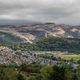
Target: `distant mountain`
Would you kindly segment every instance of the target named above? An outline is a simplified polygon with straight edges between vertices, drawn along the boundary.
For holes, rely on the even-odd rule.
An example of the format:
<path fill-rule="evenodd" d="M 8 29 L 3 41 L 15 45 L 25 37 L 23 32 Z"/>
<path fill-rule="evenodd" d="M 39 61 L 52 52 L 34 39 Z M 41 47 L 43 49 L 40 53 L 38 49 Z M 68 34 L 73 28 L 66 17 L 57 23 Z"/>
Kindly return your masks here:
<path fill-rule="evenodd" d="M 38 22 L 26 20 L 0 20 L 0 25 L 18 25 L 27 24 L 31 24 L 36 23 Z"/>
<path fill-rule="evenodd" d="M 5 25 L 6 23 L 4 25 L 0 25 L 0 32 L 1 32 L 5 33 L 9 35 L 9 34 L 13 36 L 17 37 L 23 40 L 25 41 L 23 42 L 28 42 L 32 43 L 32 39 L 33 40 L 37 38 L 46 37 L 52 36 L 56 37 L 71 38 L 80 38 L 80 26 L 72 26 L 63 24 L 49 23 L 30 23 L 26 24 L 28 23 L 21 25 L 23 24 L 19 25 Z M 21 22 L 22 24 L 22 21 Z"/>

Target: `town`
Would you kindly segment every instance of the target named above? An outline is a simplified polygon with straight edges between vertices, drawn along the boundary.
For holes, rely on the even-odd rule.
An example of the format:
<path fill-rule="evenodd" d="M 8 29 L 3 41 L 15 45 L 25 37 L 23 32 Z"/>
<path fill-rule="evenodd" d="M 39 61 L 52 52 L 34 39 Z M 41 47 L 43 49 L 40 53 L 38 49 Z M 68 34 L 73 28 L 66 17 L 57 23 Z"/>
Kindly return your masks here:
<path fill-rule="evenodd" d="M 46 65 L 50 65 L 48 64 L 53 65 L 55 65 L 60 66 L 64 64 L 71 64 L 73 68 L 77 68 L 79 65 L 80 61 L 78 60 L 79 61 L 74 60 L 76 61 L 72 60 L 74 61 L 70 60 L 66 60 L 59 58 L 61 57 L 56 57 L 53 55 L 49 53 L 51 52 L 42 52 L 34 51 L 28 52 L 30 51 L 25 51 L 17 50 L 15 51 L 7 47 L 2 47 L 4 46 L 0 47 L 0 64 L 13 65 L 21 66 L 19 65 L 24 64 L 31 64 Z M 58 52 L 54 52 L 52 53 L 56 53 Z"/>

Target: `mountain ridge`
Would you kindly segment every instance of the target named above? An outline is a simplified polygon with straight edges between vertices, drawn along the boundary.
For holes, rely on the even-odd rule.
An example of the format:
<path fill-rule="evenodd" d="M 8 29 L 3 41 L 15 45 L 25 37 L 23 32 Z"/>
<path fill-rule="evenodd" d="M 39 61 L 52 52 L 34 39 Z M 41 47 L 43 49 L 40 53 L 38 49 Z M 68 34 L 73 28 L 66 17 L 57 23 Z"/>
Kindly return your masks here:
<path fill-rule="evenodd" d="M 27 24 L 15 26 L 16 25 L 3 25 L 5 26 L 1 25 L 0 26 L 0 32 L 6 33 L 20 38 L 25 42 L 33 43 L 31 42 L 37 38 L 46 37 L 54 36 L 52 37 L 56 37 L 71 38 L 80 38 L 80 27 L 78 26 L 72 26 L 63 24 L 49 23 L 35 23 L 31 24 Z"/>

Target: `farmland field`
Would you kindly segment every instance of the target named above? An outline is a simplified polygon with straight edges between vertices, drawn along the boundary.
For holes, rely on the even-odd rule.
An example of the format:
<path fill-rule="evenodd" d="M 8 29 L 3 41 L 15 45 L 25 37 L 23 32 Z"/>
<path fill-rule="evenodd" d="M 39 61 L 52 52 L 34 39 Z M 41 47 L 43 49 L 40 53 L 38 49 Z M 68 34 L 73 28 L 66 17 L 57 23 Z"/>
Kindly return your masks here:
<path fill-rule="evenodd" d="M 48 51 L 42 51 L 38 52 L 35 52 L 38 54 L 42 56 L 46 56 L 49 57 L 52 55 L 54 57 L 59 58 L 60 56 L 61 59 L 68 60 L 80 60 L 80 54 L 73 53 L 67 52 L 63 51 L 65 52 L 59 51 L 50 51 L 52 52 Z"/>
<path fill-rule="evenodd" d="M 69 60 L 73 59 L 74 60 L 80 60 L 80 55 L 64 55 L 60 56 L 62 59 Z"/>

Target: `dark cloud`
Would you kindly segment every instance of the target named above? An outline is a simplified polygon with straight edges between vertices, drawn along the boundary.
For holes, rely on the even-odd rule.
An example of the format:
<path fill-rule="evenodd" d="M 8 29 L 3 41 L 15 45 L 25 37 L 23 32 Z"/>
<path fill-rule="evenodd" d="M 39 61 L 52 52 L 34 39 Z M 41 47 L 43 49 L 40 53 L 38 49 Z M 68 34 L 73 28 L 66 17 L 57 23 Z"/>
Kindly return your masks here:
<path fill-rule="evenodd" d="M 13 20 L 19 19 L 22 20 L 20 19 L 24 20 L 28 20 L 35 21 L 46 22 L 50 21 L 60 23 L 74 24 L 78 24 L 80 20 L 80 0 L 7 0 L 3 1 L 5 0 L 0 0 L 0 20 L 4 19 Z"/>

